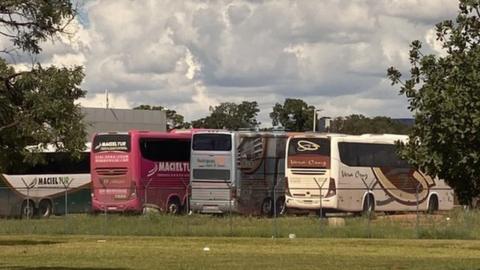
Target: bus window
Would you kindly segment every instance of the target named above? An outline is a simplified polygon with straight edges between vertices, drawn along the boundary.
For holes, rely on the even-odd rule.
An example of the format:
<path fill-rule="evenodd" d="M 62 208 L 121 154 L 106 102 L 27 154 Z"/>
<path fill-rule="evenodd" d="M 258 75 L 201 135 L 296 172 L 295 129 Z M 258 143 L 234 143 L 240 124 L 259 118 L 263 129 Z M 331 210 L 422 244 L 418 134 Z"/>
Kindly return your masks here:
<path fill-rule="evenodd" d="M 69 153 L 61 152 L 46 152 L 42 153 L 36 153 L 32 155 L 39 155 L 43 156 L 45 163 L 38 163 L 34 165 L 26 164 L 20 164 L 15 167 L 7 169 L 6 173 L 15 175 L 18 174 L 22 175 L 41 174 L 83 174 L 90 173 L 90 152 L 84 152 L 80 153 L 80 158 L 78 159 L 71 157 Z"/>
<path fill-rule="evenodd" d="M 231 136 L 228 134 L 196 134 L 193 138 L 193 147 L 192 145 L 193 150 L 202 151 L 231 151 Z"/>
<path fill-rule="evenodd" d="M 384 167 L 407 168 L 411 167 L 406 161 L 399 158 L 396 152 L 396 146 L 392 144 L 381 144 L 363 143 L 339 142 L 339 148 L 340 158 L 343 163 L 349 166 L 358 167 Z"/>
<path fill-rule="evenodd" d="M 184 140 L 173 140 L 151 139 L 140 139 L 140 148 L 142 157 L 149 160 L 154 161 L 190 161 L 190 141 Z"/>
<path fill-rule="evenodd" d="M 197 180 L 230 180 L 230 170 L 226 170 L 222 169 L 223 170 L 205 169 L 194 169 L 193 172 L 193 178 Z"/>

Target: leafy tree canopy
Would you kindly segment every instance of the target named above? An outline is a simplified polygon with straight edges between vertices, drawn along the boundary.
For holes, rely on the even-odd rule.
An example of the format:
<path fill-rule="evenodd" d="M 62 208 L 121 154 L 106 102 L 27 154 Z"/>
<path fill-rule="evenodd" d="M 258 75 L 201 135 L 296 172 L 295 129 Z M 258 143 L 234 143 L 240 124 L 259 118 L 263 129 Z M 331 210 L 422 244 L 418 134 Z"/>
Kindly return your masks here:
<path fill-rule="evenodd" d="M 396 69 L 392 67 L 388 69 L 388 76 L 393 84 L 400 84 L 400 93 L 406 96 L 409 103 L 409 108 L 415 115 L 415 124 L 409 136 L 409 142 L 401 147 L 401 154 L 413 165 L 422 170 L 445 179 L 454 190 L 462 203 L 470 203 L 474 197 L 479 195 L 480 189 L 480 40 L 480 0 L 459 0 L 459 13 L 455 20 L 446 20 L 436 25 L 437 40 L 441 43 L 446 54 L 442 56 L 422 53 L 422 44 L 418 41 L 412 41 L 410 48 L 410 62 L 411 66 L 409 78 L 402 80 L 402 74 Z"/>
<path fill-rule="evenodd" d="M 133 108 L 135 110 L 154 110 L 165 111 L 167 120 L 168 129 L 175 129 L 190 128 L 190 123 L 186 122 L 184 122 L 184 116 L 180 114 L 178 114 L 175 110 L 171 110 L 166 108 L 162 106 L 155 106 L 145 105 L 143 104 Z"/>
<path fill-rule="evenodd" d="M 309 131 L 313 129 L 313 117 L 314 107 L 309 105 L 304 101 L 300 99 L 292 99 L 288 98 L 284 100 L 284 104 L 276 103 L 273 108 L 273 111 L 269 114 L 272 121 L 273 126 L 277 126 L 280 125 L 289 131 Z"/>
<path fill-rule="evenodd" d="M 233 130 L 237 130 L 243 128 L 256 128 L 260 123 L 256 120 L 259 110 L 257 101 L 250 102 L 248 101 L 244 101 L 239 104 L 228 102 L 222 103 L 217 106 L 209 108 L 211 114 L 207 117 L 192 121 L 192 126 L 196 128 L 228 129 Z"/>
<path fill-rule="evenodd" d="M 81 67 L 67 68 L 58 68 L 53 66 L 45 68 L 38 64 L 33 65 L 30 70 L 20 71 L 15 70 L 4 58 L 0 58 L 0 171 L 25 162 L 37 163 L 42 161 L 38 155 L 33 155 L 31 151 L 26 150 L 28 146 L 39 146 L 36 151 L 51 144 L 57 145 L 57 151 L 69 151 L 76 157 L 85 146 L 86 133 L 79 106 L 74 104 L 75 100 L 84 96 L 86 92 L 79 88 L 84 75 Z M 0 35 L 12 41 L 12 48 L 0 48 L 0 52 L 5 56 L 13 50 L 19 50 L 28 53 L 36 54 L 41 52 L 40 43 L 64 32 L 65 26 L 76 16 L 70 0 L 54 0 L 50 1 L 32 0 L 2 0 L 0 4 Z"/>
<path fill-rule="evenodd" d="M 369 118 L 362 115 L 353 114 L 349 116 L 343 117 L 338 117 L 332 120 L 330 124 L 330 132 L 349 134 L 356 135 L 368 133 L 375 134 L 406 134 L 410 131 L 410 127 L 406 125 L 399 122 L 395 121 L 388 117 L 378 116 L 373 118 Z"/>

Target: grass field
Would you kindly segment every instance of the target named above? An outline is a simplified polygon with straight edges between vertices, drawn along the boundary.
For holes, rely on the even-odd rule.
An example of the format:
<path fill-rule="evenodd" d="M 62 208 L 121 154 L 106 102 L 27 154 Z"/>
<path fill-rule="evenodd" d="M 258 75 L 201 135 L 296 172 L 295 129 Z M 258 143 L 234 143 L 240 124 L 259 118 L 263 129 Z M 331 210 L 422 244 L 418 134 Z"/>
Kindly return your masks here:
<path fill-rule="evenodd" d="M 473 239 L 480 240 L 480 213 L 476 211 L 454 211 L 444 214 L 432 216 L 423 214 L 419 216 L 418 221 L 414 214 L 390 216 L 379 216 L 372 220 L 360 217 L 356 218 L 351 217 L 345 218 L 345 225 L 338 227 L 329 226 L 326 219 L 321 220 L 314 216 L 303 216 L 299 217 L 291 216 L 276 219 L 238 216 L 228 216 L 221 217 L 205 215 L 179 216 L 153 214 L 145 216 L 100 215 L 96 216 L 85 215 L 70 215 L 66 217 L 53 217 L 49 219 L 20 220 L 16 219 L 0 219 L 0 235 L 23 234 L 46 235 L 90 235 L 129 236 L 133 235 L 144 236 L 190 236 L 227 237 L 258 237 L 269 238 L 273 236 L 280 238 L 287 238 L 289 234 L 295 234 L 299 237 L 310 238 L 390 238 L 413 239 L 417 238 L 426 239 Z"/>
<path fill-rule="evenodd" d="M 197 237 L 132 237 L 58 236 L 0 236 L 0 269 L 158 269 L 311 269 L 461 269 L 480 269 L 480 241 L 450 240 L 403 240 L 381 239 L 292 239 Z M 206 246 L 211 251 L 203 251 Z"/>

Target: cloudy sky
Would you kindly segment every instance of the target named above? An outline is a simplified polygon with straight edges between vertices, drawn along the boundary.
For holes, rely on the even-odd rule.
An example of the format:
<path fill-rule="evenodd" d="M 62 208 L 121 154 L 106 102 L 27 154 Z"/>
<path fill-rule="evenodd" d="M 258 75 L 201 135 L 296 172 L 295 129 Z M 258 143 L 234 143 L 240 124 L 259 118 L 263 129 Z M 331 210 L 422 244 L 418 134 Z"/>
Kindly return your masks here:
<path fill-rule="evenodd" d="M 84 65 L 86 77 L 82 87 L 88 91 L 87 98 L 80 102 L 86 106 L 104 107 L 104 91 L 109 90 L 111 105 L 116 108 L 129 108 L 141 104 L 162 105 L 176 110 L 190 120 L 208 115 L 208 107 L 226 101 L 240 102 L 244 100 L 258 101 L 262 112 L 258 119 L 266 125 L 270 124 L 268 114 L 274 104 L 288 98 L 300 98 L 322 110 L 322 114 L 328 116 L 340 116 L 357 113 L 373 116 L 409 117 L 405 99 L 398 95 L 398 88 L 392 87 L 386 79 L 386 69 L 392 65 L 408 71 L 408 44 L 415 39 L 421 40 L 428 52 L 441 53 L 439 46 L 435 41 L 434 23 L 456 16 L 457 0 L 328 0 L 264 1 L 242 0 L 234 1 L 84 0 L 81 5 L 81 14 L 69 28 L 76 34 L 45 45 L 43 53 L 35 58 L 45 64 L 68 65 Z"/>

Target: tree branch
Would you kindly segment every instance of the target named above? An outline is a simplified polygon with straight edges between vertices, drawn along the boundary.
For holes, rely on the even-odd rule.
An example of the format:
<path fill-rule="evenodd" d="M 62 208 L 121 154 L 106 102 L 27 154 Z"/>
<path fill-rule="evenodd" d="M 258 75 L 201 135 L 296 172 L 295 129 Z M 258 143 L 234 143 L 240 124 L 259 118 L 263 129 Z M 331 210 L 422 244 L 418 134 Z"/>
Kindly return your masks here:
<path fill-rule="evenodd" d="M 20 123 L 20 121 L 18 120 L 15 121 L 9 124 L 5 125 L 1 127 L 0 128 L 0 132 L 4 130 L 5 129 L 10 128 Z"/>

